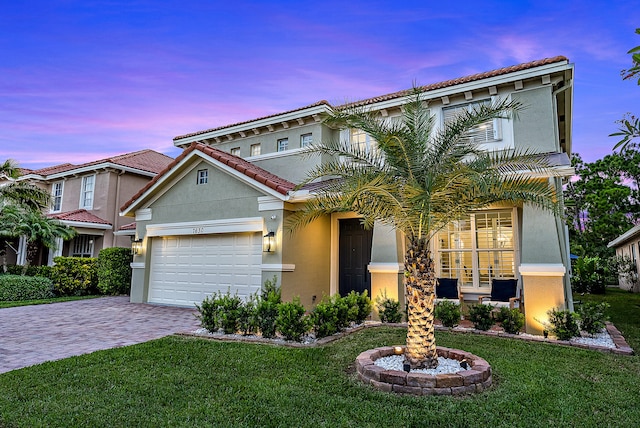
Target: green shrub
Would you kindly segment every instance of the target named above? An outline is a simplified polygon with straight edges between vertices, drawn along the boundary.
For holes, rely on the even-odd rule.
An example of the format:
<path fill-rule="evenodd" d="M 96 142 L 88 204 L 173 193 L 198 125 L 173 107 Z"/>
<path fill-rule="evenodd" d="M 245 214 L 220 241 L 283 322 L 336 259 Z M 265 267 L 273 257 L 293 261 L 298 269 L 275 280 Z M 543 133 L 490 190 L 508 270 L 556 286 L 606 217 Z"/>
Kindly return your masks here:
<path fill-rule="evenodd" d="M 573 291 L 581 293 L 605 294 L 605 282 L 607 277 L 610 276 L 609 271 L 608 261 L 599 257 L 581 257 L 576 260 L 574 268 L 574 275 L 572 282 Z"/>
<path fill-rule="evenodd" d="M 218 298 L 219 312 L 219 319 L 220 325 L 225 334 L 235 334 L 238 330 L 241 313 L 241 308 L 243 305 L 243 301 L 236 295 L 232 295 L 228 292 L 224 295 L 220 295 Z"/>
<path fill-rule="evenodd" d="M 280 289 L 277 285 L 277 278 L 275 275 L 272 280 L 265 281 L 262 291 L 262 294 L 256 305 L 256 312 L 258 327 L 261 333 L 264 338 L 271 338 L 275 337 L 276 331 L 276 321 L 278 314 L 278 306 L 281 302 L 281 294 Z"/>
<path fill-rule="evenodd" d="M 37 276 L 51 279 L 53 266 L 39 266 L 29 265 L 25 274 L 27 276 L 33 277 Z M 19 265 L 7 265 L 7 274 L 22 275 L 23 266 Z M 2 272 L 2 268 L 0 268 L 0 275 Z"/>
<path fill-rule="evenodd" d="M 97 260 L 97 274 L 98 282 L 97 287 L 102 294 L 114 295 L 123 294 L 128 294 L 130 289 L 132 270 L 130 264 L 132 261 L 132 256 L 131 249 L 119 247 L 104 248 L 100 251 Z"/>
<path fill-rule="evenodd" d="M 469 311 L 469 320 L 473 323 L 475 328 L 479 330 L 486 331 L 490 329 L 494 323 L 492 312 L 494 308 L 492 305 L 486 304 L 475 304 L 470 306 Z"/>
<path fill-rule="evenodd" d="M 316 305 L 311 314 L 311 320 L 315 333 L 318 338 L 326 337 L 334 334 L 340 331 L 339 308 L 330 297 L 325 297 Z"/>
<path fill-rule="evenodd" d="M 599 303 L 593 302 L 588 302 L 579 306 L 577 312 L 580 319 L 580 329 L 592 335 L 600 332 L 605 326 L 605 321 L 608 319 L 605 313 L 610 306 L 608 303 L 604 302 Z"/>
<path fill-rule="evenodd" d="M 0 301 L 12 301 L 31 300 L 46 299 L 54 296 L 52 283 L 50 279 L 42 277 L 34 277 L 6 274 L 0 275 Z"/>
<path fill-rule="evenodd" d="M 400 302 L 391 298 L 388 298 L 385 292 L 383 295 L 376 298 L 376 307 L 378 311 L 381 322 L 386 323 L 398 323 L 402 322 L 403 317 L 403 313 L 400 309 Z"/>
<path fill-rule="evenodd" d="M 372 308 L 372 303 L 367 290 L 360 293 L 353 291 L 343 298 L 346 303 L 349 307 L 349 313 L 348 320 L 357 324 L 362 324 L 370 315 Z"/>
<path fill-rule="evenodd" d="M 219 316 L 220 309 L 219 300 L 219 294 L 216 294 L 208 296 L 202 301 L 201 305 L 195 305 L 199 313 L 197 317 L 200 321 L 202 327 L 213 333 L 217 332 L 220 327 Z"/>
<path fill-rule="evenodd" d="M 525 323 L 525 316 L 521 313 L 519 309 L 511 309 L 507 307 L 501 307 L 499 311 L 496 316 L 496 320 L 500 323 L 505 332 L 512 334 L 519 334 L 520 330 L 521 330 Z"/>
<path fill-rule="evenodd" d="M 240 311 L 238 321 L 238 328 L 240 332 L 244 335 L 248 335 L 256 333 L 258 329 L 258 322 L 256 301 L 254 296 L 251 296 L 249 300 L 244 302 L 244 304 L 240 307 Z"/>
<path fill-rule="evenodd" d="M 305 314 L 305 308 L 300 302 L 300 298 L 296 298 L 291 302 L 278 304 L 278 316 L 276 321 L 277 329 L 286 340 L 301 341 L 303 335 L 306 334 L 309 329 L 309 322 L 308 318 Z"/>
<path fill-rule="evenodd" d="M 54 291 L 61 296 L 76 296 L 93 294 L 97 294 L 97 264 L 95 258 L 63 257 L 56 257 L 54 260 L 55 264 L 52 270 L 52 281 L 54 285 Z"/>
<path fill-rule="evenodd" d="M 549 326 L 548 330 L 556 336 L 560 340 L 568 340 L 581 334 L 575 314 L 568 310 L 551 309 L 547 312 L 549 319 Z"/>
<path fill-rule="evenodd" d="M 436 304 L 435 311 L 435 317 L 441 321 L 443 326 L 447 327 L 452 328 L 456 326 L 460 320 L 461 315 L 460 306 L 453 302 L 445 299 Z"/>

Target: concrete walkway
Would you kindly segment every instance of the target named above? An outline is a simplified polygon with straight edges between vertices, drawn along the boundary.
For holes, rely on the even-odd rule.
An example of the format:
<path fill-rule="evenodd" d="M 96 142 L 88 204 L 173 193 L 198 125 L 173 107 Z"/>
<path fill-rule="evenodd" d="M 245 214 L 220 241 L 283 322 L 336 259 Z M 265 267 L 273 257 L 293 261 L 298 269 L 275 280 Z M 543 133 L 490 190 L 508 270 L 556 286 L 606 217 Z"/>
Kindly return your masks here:
<path fill-rule="evenodd" d="M 195 318 L 196 310 L 192 309 L 129 303 L 129 296 L 118 296 L 49 304 L 17 307 L 0 309 L 0 373 L 40 363 L 122 346 L 135 344 L 166 336 L 178 332 L 191 331 L 199 328 L 199 321 Z"/>

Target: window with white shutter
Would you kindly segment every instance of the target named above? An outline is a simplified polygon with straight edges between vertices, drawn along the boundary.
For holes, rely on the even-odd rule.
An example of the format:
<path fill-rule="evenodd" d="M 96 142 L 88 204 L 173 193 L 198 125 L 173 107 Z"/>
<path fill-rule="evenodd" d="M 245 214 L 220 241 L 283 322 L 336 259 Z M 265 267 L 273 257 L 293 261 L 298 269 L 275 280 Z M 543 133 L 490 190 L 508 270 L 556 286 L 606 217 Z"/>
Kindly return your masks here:
<path fill-rule="evenodd" d="M 493 119 L 485 122 L 471 129 L 467 134 L 467 135 L 473 143 L 479 144 L 496 141 L 501 139 L 499 121 L 499 119 Z M 488 105 L 492 102 L 489 100 L 484 100 L 482 101 L 469 103 L 443 108 L 443 122 L 445 125 L 455 119 L 460 114 L 464 112 L 471 111 L 481 105 Z"/>

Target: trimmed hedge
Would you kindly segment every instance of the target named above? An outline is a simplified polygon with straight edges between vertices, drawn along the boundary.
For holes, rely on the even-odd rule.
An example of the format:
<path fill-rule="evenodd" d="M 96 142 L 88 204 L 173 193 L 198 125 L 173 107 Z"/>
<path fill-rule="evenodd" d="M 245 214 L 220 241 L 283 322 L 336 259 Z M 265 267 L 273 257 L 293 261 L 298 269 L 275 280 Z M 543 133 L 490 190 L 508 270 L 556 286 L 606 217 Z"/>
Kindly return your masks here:
<path fill-rule="evenodd" d="M 51 279 L 52 271 L 52 266 L 39 266 L 29 265 L 25 274 L 26 276 L 35 277 L 35 276 L 44 277 Z M 22 275 L 22 273 L 24 266 L 20 265 L 7 265 L 7 274 Z M 0 274 L 2 274 L 2 267 L 0 267 Z"/>
<path fill-rule="evenodd" d="M 31 300 L 46 299 L 54 297 L 52 281 L 50 279 L 42 277 L 33 277 L 8 274 L 0 275 L 0 301 L 12 301 Z"/>
<path fill-rule="evenodd" d="M 123 294 L 129 294 L 132 272 L 130 265 L 132 261 L 132 256 L 131 249 L 119 247 L 103 248 L 99 253 L 97 263 L 97 276 L 98 280 L 97 287 L 102 294 L 114 295 Z"/>
<path fill-rule="evenodd" d="M 54 260 L 55 264 L 52 270 L 52 279 L 56 294 L 63 296 L 77 296 L 93 294 L 97 294 L 97 258 L 65 257 L 56 257 Z"/>

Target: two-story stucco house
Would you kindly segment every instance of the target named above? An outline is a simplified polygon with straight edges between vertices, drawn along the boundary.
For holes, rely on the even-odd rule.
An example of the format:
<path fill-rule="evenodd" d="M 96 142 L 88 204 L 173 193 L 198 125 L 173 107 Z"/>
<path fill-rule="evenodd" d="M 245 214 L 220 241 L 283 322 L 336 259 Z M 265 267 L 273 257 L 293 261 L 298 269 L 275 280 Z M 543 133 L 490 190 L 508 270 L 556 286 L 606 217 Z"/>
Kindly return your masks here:
<path fill-rule="evenodd" d="M 27 170 L 16 180 L 31 182 L 51 193 L 51 206 L 47 215 L 75 229 L 78 236 L 67 242 L 60 241 L 55 252 L 42 247 L 33 264 L 52 264 L 55 256 L 95 257 L 101 249 L 116 246 L 127 247 L 131 246 L 131 237 L 125 233 L 119 234 L 117 230 L 134 220 L 119 216 L 120 206 L 173 161 L 173 158 L 151 150 L 143 150 L 77 165 L 67 163 L 35 170 Z M 10 263 L 25 264 L 26 246 L 24 239 L 20 239 L 17 249 L 17 254 L 8 254 Z"/>
<path fill-rule="evenodd" d="M 134 258 L 131 301 L 190 306 L 216 291 L 229 291 L 245 297 L 259 290 L 263 281 L 277 275 L 285 300 L 297 295 L 308 308 L 325 295 L 366 289 L 374 299 L 385 291 L 388 296 L 404 301 L 403 272 L 404 236 L 387 226 L 376 224 L 372 230 L 364 230 L 355 214 L 339 213 L 328 215 L 292 235 L 284 227 L 285 221 L 306 199 L 314 196 L 314 184 L 297 191 L 293 189 L 313 166 L 329 160 L 322 156 L 300 155 L 308 144 L 339 138 L 366 148 L 375 143 L 359 129 L 333 129 L 322 121 L 323 115 L 341 107 L 322 102 L 265 117 L 176 137 L 173 144 L 185 150 L 164 173 L 157 176 L 121 208 L 123 216 L 136 217 L 138 238 L 143 239 L 143 250 Z M 552 307 L 571 307 L 571 290 L 567 274 L 569 265 L 567 232 L 562 220 L 526 205 L 480 210 L 463 221 L 453 222 L 432 242 L 438 276 L 458 279 L 465 297 L 472 300 L 489 292 L 492 278 L 517 278 L 525 308 L 529 331 L 540 331 L 547 310 Z M 559 175 L 572 175 L 570 164 L 573 67 L 565 57 L 554 57 L 424 86 L 423 95 L 439 127 L 462 109 L 498 98 L 516 99 L 528 107 L 514 120 L 503 119 L 487 122 L 473 131 L 473 137 L 489 150 L 506 150 L 526 147 L 552 159 Z M 399 116 L 409 90 L 355 102 L 379 113 L 381 118 Z M 560 191 L 563 178 L 547 177 Z"/>

